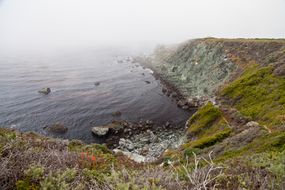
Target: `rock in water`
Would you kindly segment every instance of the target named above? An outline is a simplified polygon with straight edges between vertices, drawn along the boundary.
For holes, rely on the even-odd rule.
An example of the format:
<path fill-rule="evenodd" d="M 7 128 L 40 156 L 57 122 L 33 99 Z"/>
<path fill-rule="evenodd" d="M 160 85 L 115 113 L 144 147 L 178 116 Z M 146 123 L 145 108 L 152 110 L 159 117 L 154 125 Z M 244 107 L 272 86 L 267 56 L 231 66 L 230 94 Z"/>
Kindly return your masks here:
<path fill-rule="evenodd" d="M 51 89 L 49 88 L 44 88 L 38 91 L 38 92 L 46 95 L 50 93 L 51 91 Z"/>
<path fill-rule="evenodd" d="M 171 125 L 170 122 L 167 121 L 165 124 L 165 127 L 169 127 Z"/>
<path fill-rule="evenodd" d="M 100 82 L 95 82 L 94 84 L 95 86 L 99 86 L 100 84 Z"/>
<path fill-rule="evenodd" d="M 58 133 L 62 134 L 67 132 L 68 128 L 66 128 L 63 124 L 59 123 L 55 123 L 55 124 L 49 127 L 48 126 L 48 130 L 49 132 Z"/>
<path fill-rule="evenodd" d="M 173 94 L 172 92 L 170 96 L 173 98 L 176 98 L 178 95 L 176 92 L 173 92 Z"/>
<path fill-rule="evenodd" d="M 112 115 L 112 116 L 117 117 L 122 115 L 123 114 L 119 111 L 115 111 L 117 112 L 113 112 Z"/>
<path fill-rule="evenodd" d="M 108 133 L 109 129 L 108 127 L 93 127 L 91 130 L 93 133 L 94 134 L 101 137 L 106 135 Z"/>

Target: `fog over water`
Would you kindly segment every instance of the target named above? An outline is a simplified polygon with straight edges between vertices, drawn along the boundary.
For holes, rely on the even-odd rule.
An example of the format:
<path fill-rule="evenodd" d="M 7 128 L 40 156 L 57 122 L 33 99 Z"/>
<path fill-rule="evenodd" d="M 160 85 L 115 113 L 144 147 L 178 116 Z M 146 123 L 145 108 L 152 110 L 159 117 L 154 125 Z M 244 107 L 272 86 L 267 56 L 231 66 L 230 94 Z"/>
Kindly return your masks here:
<path fill-rule="evenodd" d="M 211 36 L 218 37 L 253 37 L 280 38 L 284 37 L 285 31 L 284 19 L 285 15 L 285 0 L 279 0 L 172 0 L 27 0 L 0 0 L 0 126 L 16 128 L 25 131 L 36 131 L 42 133 L 47 133 L 43 128 L 56 122 L 61 122 L 69 129 L 67 133 L 60 136 L 66 138 L 77 138 L 90 142 L 96 141 L 89 131 L 91 127 L 108 123 L 114 120 L 123 119 L 134 121 L 150 119 L 162 123 L 169 121 L 176 125 L 183 125 L 191 114 L 177 107 L 175 102 L 163 94 L 160 82 L 153 77 L 150 71 L 130 61 L 119 62 L 127 57 L 148 53 L 158 44 L 167 44 L 178 43 L 188 39 Z M 53 91 L 47 96 L 38 93 L 39 88 L 50 87 Z M 123 116 L 116 118 L 112 117 L 113 111 L 121 111 Z M 100 82 L 100 86 L 94 86 L 95 82 Z"/>
<path fill-rule="evenodd" d="M 210 36 L 219 37 L 253 37 L 282 38 L 285 34 L 285 27 L 284 23 L 285 13 L 285 0 L 279 0 L 195 0 L 86 0 L 0 0 L 0 47 L 6 49 L 41 49 L 62 47 L 97 46 L 131 45 L 136 47 L 147 46 L 152 46 L 158 43 L 176 43 L 190 38 L 194 38 Z"/>

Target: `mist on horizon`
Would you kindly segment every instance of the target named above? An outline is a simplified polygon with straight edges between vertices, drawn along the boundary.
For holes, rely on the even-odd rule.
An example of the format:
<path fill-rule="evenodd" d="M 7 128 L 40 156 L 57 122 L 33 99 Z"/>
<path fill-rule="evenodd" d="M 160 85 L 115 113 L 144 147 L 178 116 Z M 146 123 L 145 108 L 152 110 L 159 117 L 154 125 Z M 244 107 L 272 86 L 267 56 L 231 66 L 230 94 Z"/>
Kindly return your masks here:
<path fill-rule="evenodd" d="M 23 50 L 29 50 L 82 47 L 97 47 L 120 46 L 148 47 L 163 43 L 177 43 L 189 39 L 211 36 L 215 37 L 232 38 L 284 38 L 285 30 L 284 20 L 285 16 L 284 8 L 285 4 L 285 0 L 274 0 L 270 1 L 266 0 L 203 0 L 199 1 L 191 0 L 146 0 L 142 1 L 126 0 L 107 0 L 103 1 L 95 0 L 85 0 L 81 1 L 71 0 L 0 0 L 0 49 Z"/>

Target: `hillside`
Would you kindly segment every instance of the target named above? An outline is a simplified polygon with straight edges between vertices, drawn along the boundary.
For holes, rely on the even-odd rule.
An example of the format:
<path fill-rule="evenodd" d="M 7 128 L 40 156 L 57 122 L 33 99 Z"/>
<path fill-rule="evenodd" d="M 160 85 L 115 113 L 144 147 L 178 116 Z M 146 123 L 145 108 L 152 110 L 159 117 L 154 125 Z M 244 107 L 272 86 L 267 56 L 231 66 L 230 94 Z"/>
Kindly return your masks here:
<path fill-rule="evenodd" d="M 8 129 L 0 128 L 0 185 L 5 189 L 152 189 L 285 189 L 285 169 L 285 40 L 263 39 L 226 39 L 206 38 L 193 40 L 171 47 L 158 47 L 151 56 L 141 60 L 146 66 L 151 67 L 160 78 L 168 82 L 177 89 L 185 101 L 195 99 L 204 99 L 195 114 L 190 117 L 186 124 L 185 134 L 186 140 L 179 148 L 166 150 L 155 163 L 137 163 L 129 159 L 121 153 L 116 154 L 103 145 L 92 144 L 88 145 L 76 140 L 72 141 L 48 138 L 32 133 L 22 133 Z"/>

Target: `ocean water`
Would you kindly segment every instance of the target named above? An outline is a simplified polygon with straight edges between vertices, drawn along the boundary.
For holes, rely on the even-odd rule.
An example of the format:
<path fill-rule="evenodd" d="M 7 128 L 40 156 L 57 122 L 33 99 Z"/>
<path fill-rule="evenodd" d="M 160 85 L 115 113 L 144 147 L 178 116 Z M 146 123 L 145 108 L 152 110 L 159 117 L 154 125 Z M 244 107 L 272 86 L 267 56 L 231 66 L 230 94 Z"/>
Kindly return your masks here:
<path fill-rule="evenodd" d="M 96 142 L 99 140 L 91 134 L 92 127 L 106 124 L 114 120 L 128 120 L 134 122 L 150 119 L 157 123 L 162 123 L 169 121 L 176 125 L 183 125 L 188 118 L 190 113 L 177 107 L 174 101 L 162 93 L 162 88 L 159 80 L 156 80 L 152 75 L 152 71 L 143 67 L 136 63 L 126 60 L 126 57 L 133 55 L 125 51 L 120 51 L 104 49 L 87 49 L 83 50 L 74 50 L 67 52 L 53 52 L 21 54 L 5 53 L 0 53 L 0 126 L 14 128 L 23 131 L 34 131 L 42 134 L 71 139 L 80 139 L 86 142 Z M 45 131 L 44 127 L 53 124 L 57 122 L 63 123 L 68 129 L 67 133 L 59 135 L 50 134 Z M 38 90 L 45 87 L 50 87 L 52 92 L 47 95 L 39 94 Z M 119 111 L 123 114 L 119 117 L 111 116 L 114 111 Z M 93 84 L 97 82 L 101 83 L 97 86 Z"/>

